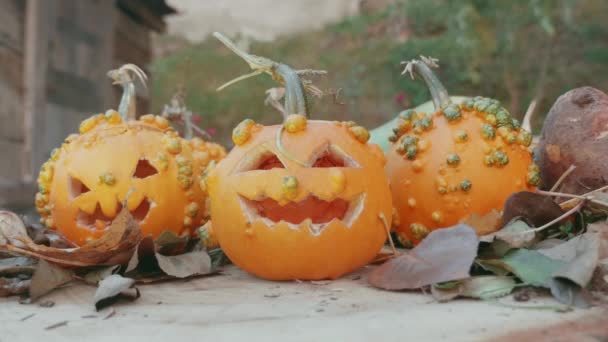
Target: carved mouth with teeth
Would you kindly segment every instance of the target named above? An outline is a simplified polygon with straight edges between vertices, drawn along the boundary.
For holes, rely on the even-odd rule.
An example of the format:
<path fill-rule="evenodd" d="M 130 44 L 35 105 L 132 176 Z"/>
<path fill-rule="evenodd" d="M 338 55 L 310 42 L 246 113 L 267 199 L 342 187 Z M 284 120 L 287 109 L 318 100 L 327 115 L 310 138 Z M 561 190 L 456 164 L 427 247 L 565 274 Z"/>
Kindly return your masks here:
<path fill-rule="evenodd" d="M 283 205 L 276 201 L 268 197 L 258 200 L 250 200 L 240 195 L 241 205 L 250 222 L 260 220 L 264 222 L 267 226 L 271 227 L 280 222 L 284 222 L 291 228 L 296 230 L 305 225 L 315 236 L 319 234 L 331 223 L 335 221 L 341 221 L 346 227 L 350 228 L 357 219 L 364 207 L 365 194 L 361 194 L 350 201 L 338 198 L 330 201 L 323 200 L 311 194 L 298 202 L 289 202 Z"/>
<path fill-rule="evenodd" d="M 81 209 L 78 210 L 77 223 L 80 227 L 93 230 L 105 230 L 111 223 L 115 217 L 111 217 L 104 214 L 99 204 L 97 204 L 93 213 L 89 214 Z M 147 198 L 145 197 L 134 210 L 129 210 L 132 216 L 139 224 L 143 223 L 146 219 L 150 210 L 155 204 Z M 118 201 L 116 213 L 120 212 L 122 209 L 122 204 Z"/>

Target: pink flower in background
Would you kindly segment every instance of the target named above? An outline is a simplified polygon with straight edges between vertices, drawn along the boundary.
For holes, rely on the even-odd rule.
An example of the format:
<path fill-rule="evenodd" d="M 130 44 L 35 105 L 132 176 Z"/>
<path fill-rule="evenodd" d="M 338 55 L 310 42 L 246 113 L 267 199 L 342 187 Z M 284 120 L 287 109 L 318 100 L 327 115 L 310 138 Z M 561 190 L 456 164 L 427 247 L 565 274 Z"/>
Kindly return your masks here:
<path fill-rule="evenodd" d="M 206 130 L 208 134 L 212 136 L 216 134 L 217 133 L 217 129 L 215 128 L 207 128 Z"/>
<path fill-rule="evenodd" d="M 409 106 L 409 99 L 407 94 L 403 91 L 398 91 L 394 96 L 394 100 L 397 106 L 404 108 Z"/>

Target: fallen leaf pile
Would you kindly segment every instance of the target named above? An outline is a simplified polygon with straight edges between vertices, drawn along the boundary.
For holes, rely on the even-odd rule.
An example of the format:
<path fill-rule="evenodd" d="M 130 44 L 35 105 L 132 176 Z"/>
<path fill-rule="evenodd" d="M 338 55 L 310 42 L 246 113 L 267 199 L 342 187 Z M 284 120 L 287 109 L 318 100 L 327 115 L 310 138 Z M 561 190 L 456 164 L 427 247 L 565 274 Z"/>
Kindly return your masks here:
<path fill-rule="evenodd" d="M 393 258 L 373 270 L 367 279 L 372 286 L 388 290 L 429 290 L 436 300 L 442 302 L 462 297 L 492 300 L 509 295 L 519 289 L 535 289 L 549 293 L 566 308 L 573 307 L 585 308 L 597 304 L 605 305 L 608 300 L 608 195 L 598 190 L 582 196 L 545 192 L 524 192 L 514 193 L 506 202 L 501 216 L 497 211 L 484 216 L 475 215 L 456 226 L 433 231 L 416 247 Z M 497 232 L 477 237 L 476 232 L 490 231 L 495 226 L 502 227 Z M 517 301 L 528 301 L 530 293 L 538 291 L 528 291 L 525 296 L 514 295 Z M 573 198 L 560 204 L 552 198 Z"/>
<path fill-rule="evenodd" d="M 135 284 L 186 278 L 214 273 L 226 260 L 220 250 L 207 251 L 199 240 L 186 237 L 179 237 L 168 231 L 162 234 L 155 241 L 150 237 L 142 237 L 139 226 L 127 209 L 122 209 L 103 236 L 82 246 L 77 247 L 53 231 L 27 227 L 18 215 L 7 211 L 0 211 L 0 296 L 21 295 L 28 301 L 35 301 L 52 291 L 74 281 L 79 281 L 98 287 L 94 297 L 94 304 L 98 310 L 122 299 L 135 300 L 140 296 Z"/>

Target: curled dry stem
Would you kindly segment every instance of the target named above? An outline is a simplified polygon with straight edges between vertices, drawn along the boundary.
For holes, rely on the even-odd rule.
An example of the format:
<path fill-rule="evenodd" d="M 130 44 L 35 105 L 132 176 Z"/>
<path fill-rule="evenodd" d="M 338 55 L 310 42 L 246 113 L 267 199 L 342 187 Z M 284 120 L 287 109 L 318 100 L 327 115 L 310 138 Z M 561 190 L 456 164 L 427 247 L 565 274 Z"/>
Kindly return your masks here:
<path fill-rule="evenodd" d="M 578 205 L 579 201 L 581 201 L 585 200 L 608 208 L 608 203 L 595 199 L 593 195 L 597 193 L 602 192 L 608 190 L 608 185 L 607 185 L 594 190 L 590 192 L 586 193 L 582 195 L 583 199 L 577 198 L 573 198 L 567 201 L 561 203 L 560 206 L 563 209 L 572 208 L 570 207 L 574 206 Z"/>
<path fill-rule="evenodd" d="M 560 177 L 552 187 L 550 190 L 550 191 L 554 191 L 558 189 L 558 188 L 561 184 L 576 168 L 576 166 L 574 165 L 570 165 L 570 166 Z"/>
<path fill-rule="evenodd" d="M 278 70 L 280 65 L 281 64 L 267 58 L 248 53 L 242 50 L 238 47 L 232 41 L 222 34 L 217 31 L 212 34 L 233 52 L 247 62 L 253 72 L 243 75 L 231 80 L 217 88 L 217 91 L 220 91 L 231 85 L 243 80 L 260 75 L 264 73 L 269 75 L 281 85 L 285 84 L 284 78 Z M 327 71 L 323 70 L 303 69 L 294 71 L 299 76 L 317 76 L 326 75 Z M 313 85 L 311 81 L 307 80 L 302 80 L 305 90 L 314 96 L 318 96 L 323 93 L 321 90 Z"/>
<path fill-rule="evenodd" d="M 113 80 L 113 84 L 120 84 L 123 88 L 123 92 L 118 109 L 118 110 L 124 122 L 128 119 L 135 119 L 136 115 L 136 104 L 135 80 L 139 79 L 143 86 L 147 87 L 146 83 L 148 79 L 144 71 L 134 64 L 126 64 L 115 70 L 110 70 L 106 75 Z"/>
<path fill-rule="evenodd" d="M 531 229 L 523 232 L 521 233 L 536 233 L 544 230 L 559 222 L 573 214 L 577 212 L 583 207 L 586 202 L 585 200 L 581 200 L 577 205 L 561 215 L 553 220 L 545 224 L 540 227 Z"/>
<path fill-rule="evenodd" d="M 378 216 L 379 218 L 382 222 L 385 228 L 387 235 L 388 240 L 394 257 L 398 255 L 398 253 L 395 247 L 394 242 L 390 233 L 390 228 L 386 219 L 385 215 L 381 212 Z"/>
<path fill-rule="evenodd" d="M 531 119 L 535 111 L 536 106 L 538 101 L 534 100 L 532 101 L 531 101 L 527 109 L 522 122 L 522 129 L 523 129 L 529 132 L 532 132 L 531 123 Z"/>

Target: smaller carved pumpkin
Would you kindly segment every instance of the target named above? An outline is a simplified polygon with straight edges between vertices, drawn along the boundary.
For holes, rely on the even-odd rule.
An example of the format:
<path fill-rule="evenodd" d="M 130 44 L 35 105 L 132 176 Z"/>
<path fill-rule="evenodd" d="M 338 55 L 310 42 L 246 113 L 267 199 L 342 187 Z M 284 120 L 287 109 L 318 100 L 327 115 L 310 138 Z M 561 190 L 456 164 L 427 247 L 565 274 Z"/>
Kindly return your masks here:
<path fill-rule="evenodd" d="M 36 196 L 36 206 L 44 224 L 59 231 L 75 243 L 80 244 L 101 236 L 124 204 L 139 223 L 143 234 L 157 237 L 166 229 L 178 234 L 191 235 L 197 227 L 206 221 L 205 202 L 206 193 L 198 186 L 203 169 L 211 161 L 220 159 L 226 154 L 222 146 L 195 138 L 188 141 L 178 136 L 164 117 L 144 114 L 139 120 L 126 120 L 116 111 L 110 110 L 103 114 L 98 114 L 82 122 L 79 134 L 70 135 L 61 147 L 54 150 L 49 160 L 42 167 L 38 180 L 39 192 Z M 134 108 L 123 102 L 132 99 L 132 94 L 127 94 L 121 103 L 121 109 L 134 112 Z M 126 93 L 133 91 L 131 78 L 125 84 Z"/>
<path fill-rule="evenodd" d="M 416 244 L 433 230 L 454 225 L 473 214 L 484 215 L 494 210 L 501 211 L 505 200 L 514 192 L 532 189 L 539 183 L 538 168 L 533 164 L 531 154 L 528 149 L 533 136 L 520 127 L 519 123 L 496 100 L 480 97 L 468 98 L 459 104 L 452 103 L 444 87 L 428 67 L 435 65 L 432 59 L 423 58 L 422 62 L 414 59 L 405 70 L 420 73 L 430 90 L 436 111 L 428 114 L 411 110 L 401 112 L 393 130 L 394 134 L 389 139 L 392 145 L 387 153 L 386 171 L 390 180 L 394 204 L 400 220 L 397 230 L 400 241 L 405 245 Z M 477 232 L 483 234 L 491 231 Z"/>
<path fill-rule="evenodd" d="M 290 68 L 258 57 L 254 60 L 239 51 L 254 68 L 269 70 L 275 79 L 285 82 L 287 96 L 285 106 L 287 115 L 282 125 L 264 126 L 247 119 L 234 129 L 233 139 L 236 146 L 211 172 L 206 181 L 211 199 L 211 210 L 214 230 L 221 247 L 236 265 L 260 277 L 276 280 L 336 278 L 371 261 L 386 240 L 392 209 L 388 182 L 383 172 L 385 159 L 377 145 L 367 143 L 369 135 L 365 129 L 352 123 L 307 120 L 307 111 L 303 86 L 296 72 Z"/>

